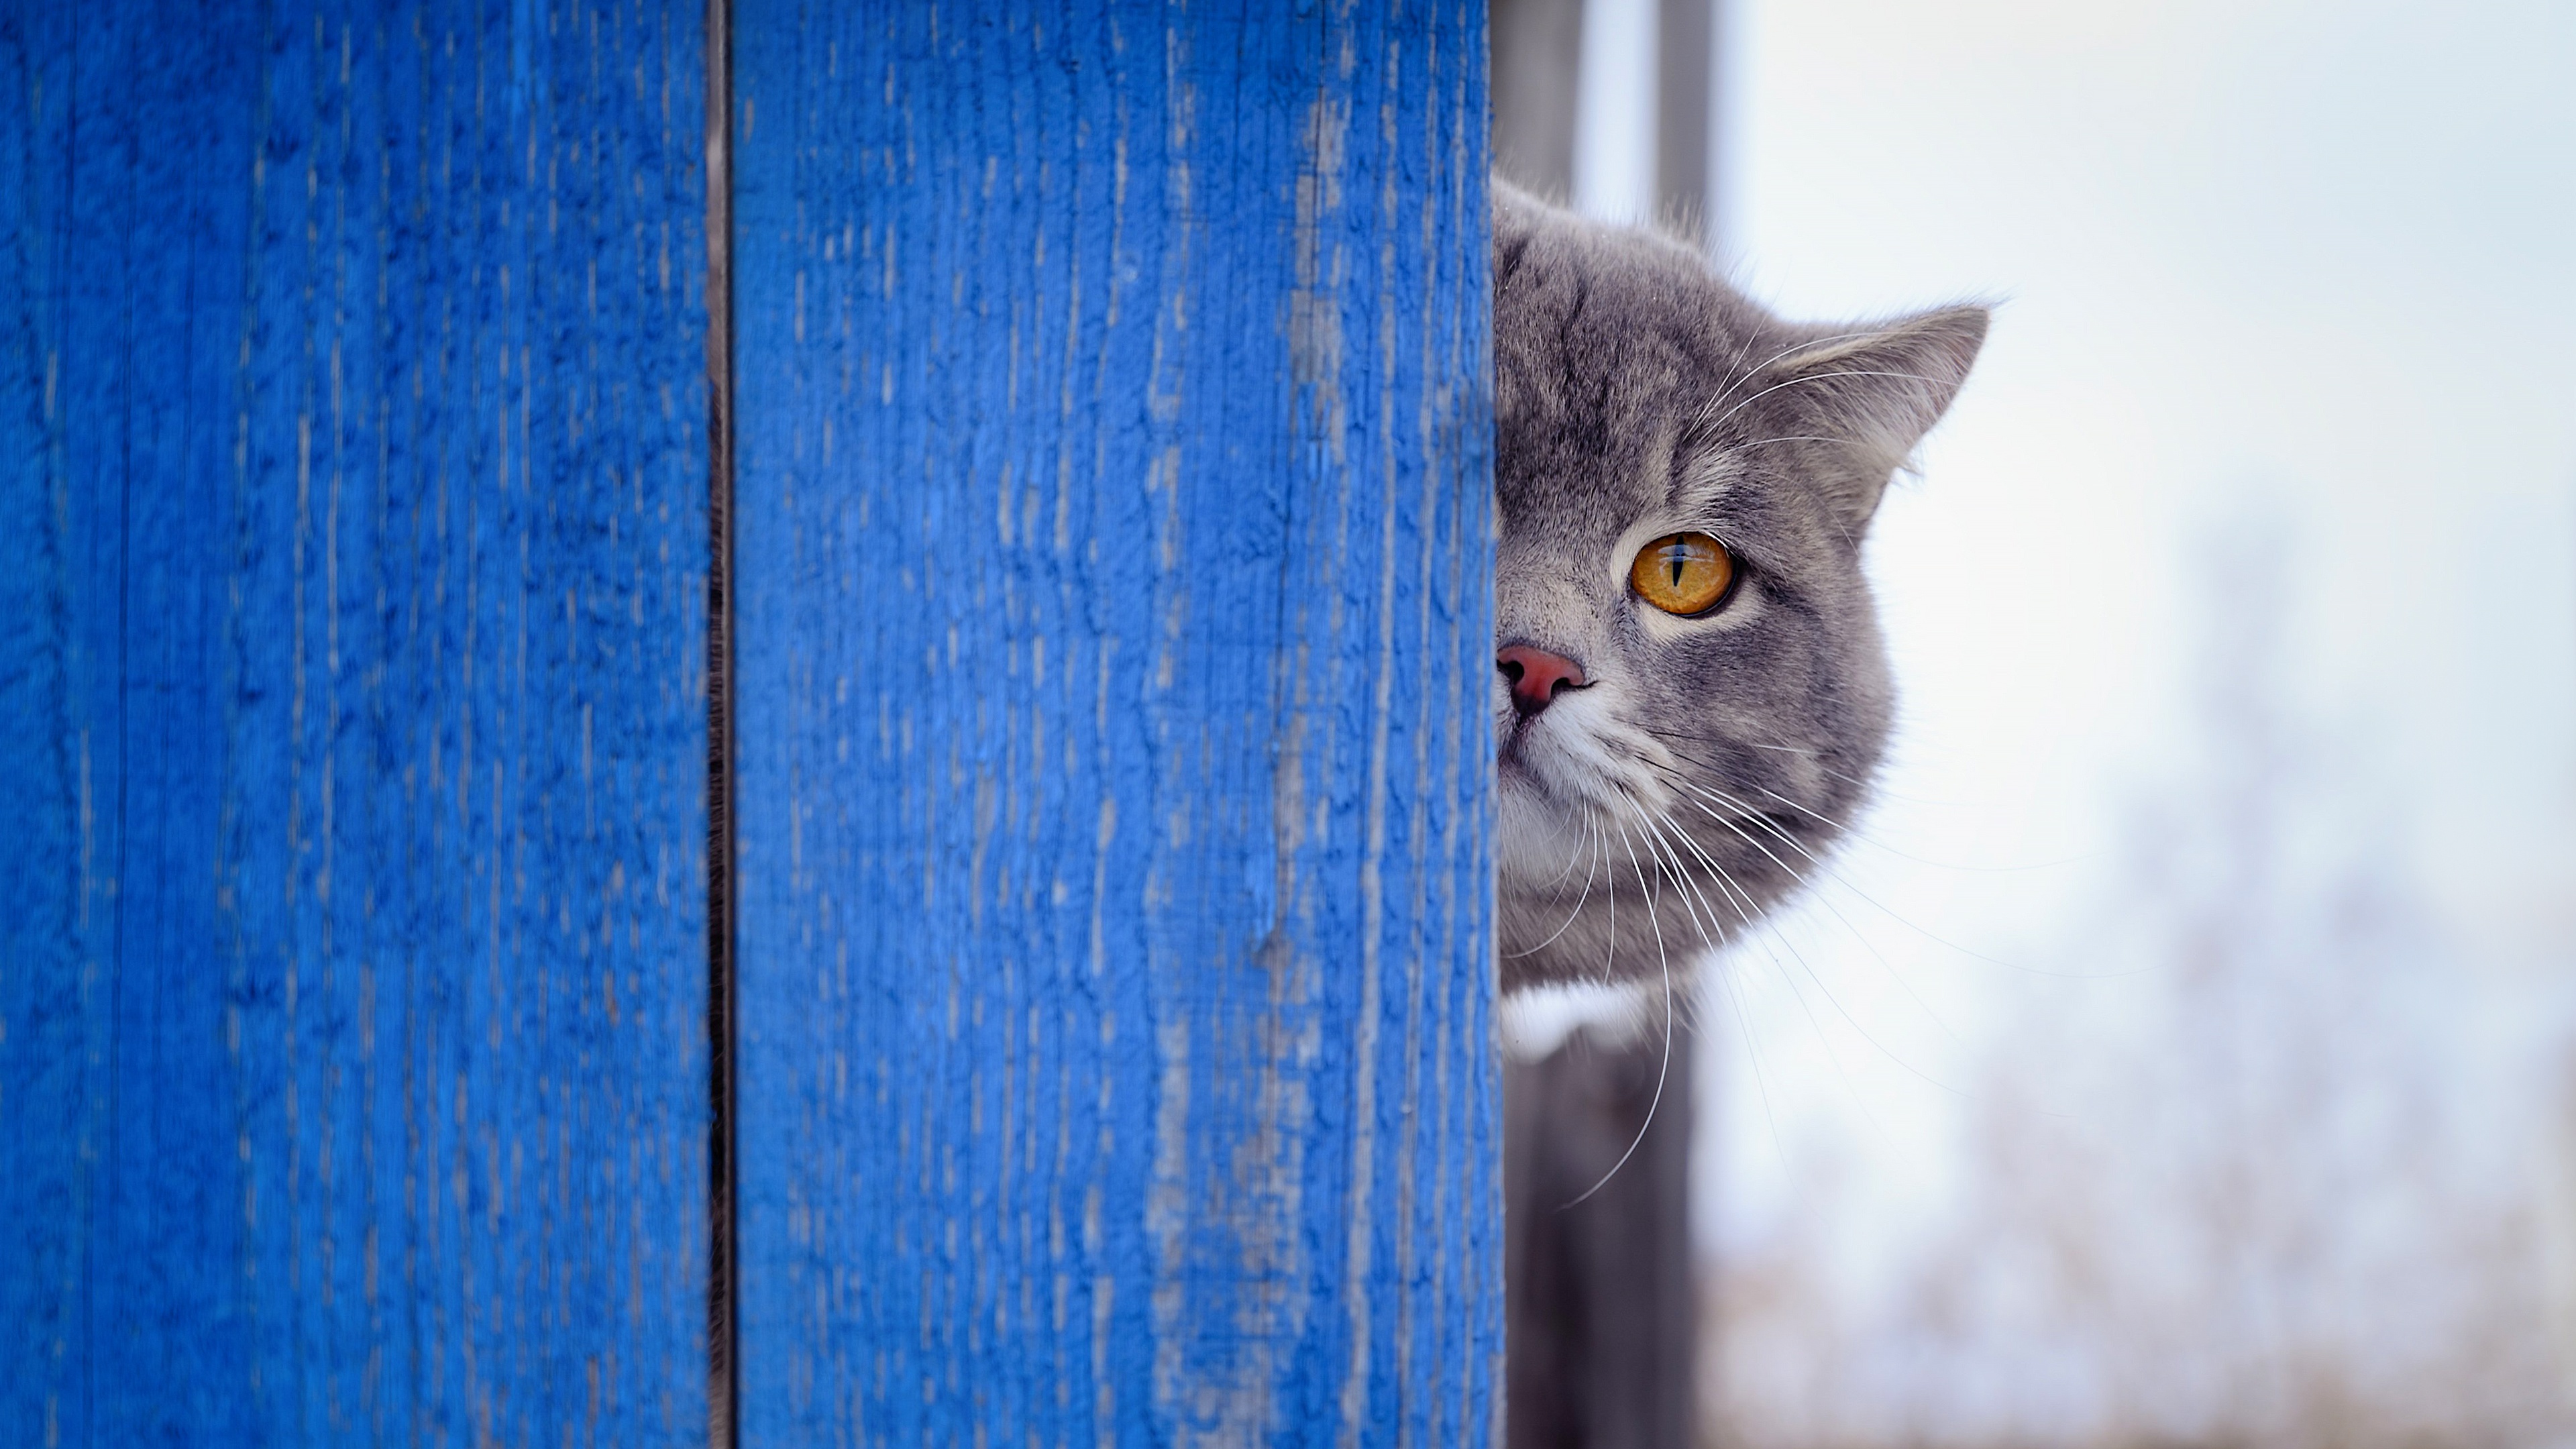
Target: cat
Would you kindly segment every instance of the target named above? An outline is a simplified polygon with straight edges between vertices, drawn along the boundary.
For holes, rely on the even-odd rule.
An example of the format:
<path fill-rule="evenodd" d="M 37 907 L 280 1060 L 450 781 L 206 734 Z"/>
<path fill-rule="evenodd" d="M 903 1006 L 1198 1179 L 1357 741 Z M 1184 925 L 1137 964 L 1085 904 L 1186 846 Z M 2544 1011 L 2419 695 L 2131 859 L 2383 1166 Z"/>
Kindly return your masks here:
<path fill-rule="evenodd" d="M 1857 327 L 1783 322 L 1732 288 L 1694 248 L 1649 230 L 1603 226 L 1547 204 L 1497 179 L 1494 185 L 1496 492 L 1500 531 L 1496 571 L 1499 967 L 1505 993 L 1558 983 L 1669 984 L 1701 946 L 1734 940 L 1810 876 L 1863 801 L 1889 731 L 1893 689 L 1859 548 L 1885 486 L 1961 388 L 1986 336 L 1988 312 L 1964 305 Z"/>

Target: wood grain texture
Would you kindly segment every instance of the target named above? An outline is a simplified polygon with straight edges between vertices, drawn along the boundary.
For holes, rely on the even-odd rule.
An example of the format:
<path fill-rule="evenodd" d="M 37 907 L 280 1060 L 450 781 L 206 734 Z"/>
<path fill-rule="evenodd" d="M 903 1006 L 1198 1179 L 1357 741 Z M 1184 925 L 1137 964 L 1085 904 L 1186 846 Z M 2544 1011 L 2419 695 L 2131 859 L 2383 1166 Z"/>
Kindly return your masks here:
<path fill-rule="evenodd" d="M 696 6 L 617 4 L 203 5 L 119 1 L 0 9 L 0 212 L 0 1112 L 0 1440 L 11 1444 L 650 1443 L 700 1439 L 704 1424 L 704 515 L 702 56 Z"/>
<path fill-rule="evenodd" d="M 1490 880 L 1491 505 L 1483 14 L 1479 4 L 810 6 L 743 0 L 736 31 L 740 389 L 743 1355 L 747 1444 L 1478 1444 L 1495 1438 L 1502 1308 Z"/>

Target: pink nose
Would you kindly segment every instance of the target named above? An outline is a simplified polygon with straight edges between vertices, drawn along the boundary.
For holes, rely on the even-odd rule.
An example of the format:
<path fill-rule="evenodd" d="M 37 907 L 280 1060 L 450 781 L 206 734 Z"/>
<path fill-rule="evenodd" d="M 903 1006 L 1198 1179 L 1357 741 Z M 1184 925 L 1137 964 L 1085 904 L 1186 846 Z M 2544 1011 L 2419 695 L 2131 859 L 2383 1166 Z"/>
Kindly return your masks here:
<path fill-rule="evenodd" d="M 1525 645 L 1514 645 L 1497 650 L 1497 667 L 1510 683 L 1515 710 L 1523 717 L 1533 716 L 1546 708 L 1562 690 L 1583 688 L 1588 682 L 1580 665 L 1572 659 Z"/>

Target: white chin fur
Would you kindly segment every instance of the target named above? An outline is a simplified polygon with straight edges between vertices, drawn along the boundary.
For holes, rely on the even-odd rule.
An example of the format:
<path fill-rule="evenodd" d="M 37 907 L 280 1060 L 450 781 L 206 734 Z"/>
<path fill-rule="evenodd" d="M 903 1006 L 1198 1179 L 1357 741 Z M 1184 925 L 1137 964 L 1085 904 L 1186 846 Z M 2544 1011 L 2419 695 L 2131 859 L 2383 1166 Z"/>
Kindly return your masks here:
<path fill-rule="evenodd" d="M 1540 986 L 1504 997 L 1499 1006 L 1499 1029 L 1504 1053 L 1516 1062 L 1535 1063 L 1554 1053 L 1576 1029 L 1591 1028 L 1596 1044 L 1615 1049 L 1632 1045 L 1661 1024 L 1663 1000 L 1660 983 L 1641 980 L 1614 984 L 1582 983 Z"/>
<path fill-rule="evenodd" d="M 1602 746 L 1598 728 L 1612 701 L 1587 698 L 1560 702 L 1538 718 L 1519 743 L 1515 758 L 1500 774 L 1497 865 L 1505 888 L 1543 888 L 1584 874 L 1587 860 L 1617 846 L 1621 824 L 1634 818 L 1638 806 L 1650 812 L 1662 809 L 1667 791 L 1651 772 L 1614 756 Z M 1507 719 L 1499 727 L 1508 733 L 1513 723 Z"/>

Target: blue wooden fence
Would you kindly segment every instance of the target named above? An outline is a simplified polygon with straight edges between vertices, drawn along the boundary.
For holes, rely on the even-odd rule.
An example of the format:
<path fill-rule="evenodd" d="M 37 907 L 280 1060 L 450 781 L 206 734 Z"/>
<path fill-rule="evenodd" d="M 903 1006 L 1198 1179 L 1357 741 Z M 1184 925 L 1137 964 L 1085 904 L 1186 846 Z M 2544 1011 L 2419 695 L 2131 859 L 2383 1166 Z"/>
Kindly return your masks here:
<path fill-rule="evenodd" d="M 1463 1443 L 1487 1439 L 1499 1409 L 1498 1106 L 1490 1045 L 1487 419 L 1482 14 L 1474 4 L 1190 10 L 1138 4 L 807 7 L 743 0 L 731 23 L 735 432 L 730 803 L 739 845 L 733 1174 L 709 1174 L 709 500 L 709 317 L 707 20 L 696 5 L 105 3 L 0 9 L 0 731 L 1 1440 L 13 1443 L 672 1443 L 724 1436 L 731 1312 L 706 1316 L 729 1195 L 738 1193 L 739 1432 L 748 1443 Z"/>
<path fill-rule="evenodd" d="M 627 1443 L 699 1433 L 703 1409 L 703 507 L 701 55 L 697 28 L 633 7 L 546 22 L 502 4 L 252 6 L 13 4 L 0 27 L 8 132 L 0 362 L 0 822 L 0 1095 L 9 1165 L 0 1175 L 0 1440 L 24 1445 L 559 1440 L 572 1428 Z"/>

